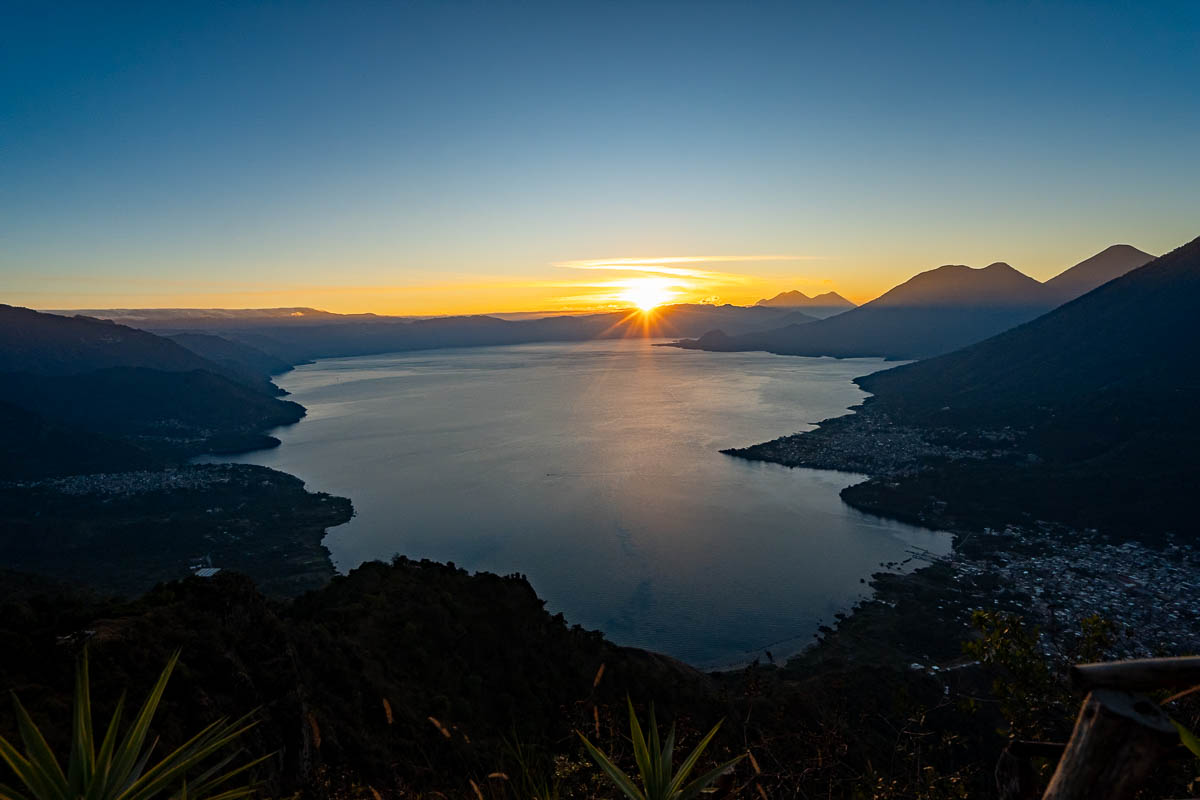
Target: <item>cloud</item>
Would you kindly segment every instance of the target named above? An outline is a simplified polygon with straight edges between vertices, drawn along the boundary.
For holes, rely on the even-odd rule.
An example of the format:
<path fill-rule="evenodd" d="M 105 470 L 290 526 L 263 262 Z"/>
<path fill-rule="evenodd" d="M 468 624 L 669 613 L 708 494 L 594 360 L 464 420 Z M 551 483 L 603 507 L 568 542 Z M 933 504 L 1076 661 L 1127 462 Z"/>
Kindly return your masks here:
<path fill-rule="evenodd" d="M 695 264 L 700 265 L 727 263 L 777 262 L 825 260 L 821 257 L 812 256 L 771 254 L 758 255 L 689 256 L 648 257 L 644 258 L 625 257 L 555 262 L 556 267 L 574 269 L 637 272 L 693 278 L 726 283 L 741 283 L 751 279 L 747 276 L 735 273 L 707 270 L 677 265 Z"/>

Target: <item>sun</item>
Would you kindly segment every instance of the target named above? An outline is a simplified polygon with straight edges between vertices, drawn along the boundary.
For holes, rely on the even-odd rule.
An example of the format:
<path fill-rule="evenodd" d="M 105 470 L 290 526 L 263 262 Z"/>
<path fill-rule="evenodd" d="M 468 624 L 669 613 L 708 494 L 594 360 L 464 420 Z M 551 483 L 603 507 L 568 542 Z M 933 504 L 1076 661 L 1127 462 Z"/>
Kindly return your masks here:
<path fill-rule="evenodd" d="M 669 281 L 657 278 L 632 279 L 621 294 L 622 300 L 635 306 L 645 313 L 674 299 L 677 293 L 673 290 Z"/>

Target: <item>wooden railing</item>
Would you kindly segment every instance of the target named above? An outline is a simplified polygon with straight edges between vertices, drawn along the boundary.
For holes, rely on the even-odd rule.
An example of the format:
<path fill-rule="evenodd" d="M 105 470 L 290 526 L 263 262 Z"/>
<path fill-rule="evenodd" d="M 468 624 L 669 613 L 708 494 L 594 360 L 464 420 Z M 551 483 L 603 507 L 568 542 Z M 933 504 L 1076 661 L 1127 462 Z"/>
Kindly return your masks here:
<path fill-rule="evenodd" d="M 1191 688 L 1200 685 L 1200 656 L 1082 664 L 1072 667 L 1071 680 L 1076 687 L 1087 692 L 1068 744 L 1012 743 L 997 766 L 997 785 L 1003 800 L 1021 800 L 1037 794 L 1025 777 L 1033 777 L 1027 759 L 1034 756 L 1049 757 L 1062 753 L 1042 800 L 1121 800 L 1132 797 L 1164 760 L 1178 751 L 1181 743 L 1178 731 L 1160 704 L 1143 693 L 1150 691 Z"/>

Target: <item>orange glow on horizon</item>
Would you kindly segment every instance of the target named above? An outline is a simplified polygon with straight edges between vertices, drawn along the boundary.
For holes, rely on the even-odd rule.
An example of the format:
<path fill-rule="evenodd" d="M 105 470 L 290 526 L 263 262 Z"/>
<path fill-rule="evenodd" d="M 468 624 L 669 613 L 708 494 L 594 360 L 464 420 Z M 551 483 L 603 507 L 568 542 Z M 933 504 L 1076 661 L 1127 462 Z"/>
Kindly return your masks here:
<path fill-rule="evenodd" d="M 679 256 L 603 259 L 549 263 L 516 272 L 447 279 L 433 271 L 405 276 L 412 279 L 392 285 L 317 282 L 276 284 L 262 281 L 161 278 L 118 274 L 79 282 L 60 279 L 54 291 L 8 292 L 5 302 L 54 310 L 186 308 L 199 309 L 242 309 L 306 307 L 342 314 L 370 313 L 395 316 L 424 316 L 532 313 L 564 314 L 599 313 L 634 308 L 645 310 L 668 304 L 729 304 L 747 306 L 783 291 L 799 290 L 811 296 L 835 289 L 857 303 L 871 298 L 856 285 L 835 284 L 827 275 L 801 266 L 809 260 L 801 256 Z M 766 262 L 793 261 L 786 269 L 763 269 Z M 350 274 L 344 266 L 335 272 Z"/>

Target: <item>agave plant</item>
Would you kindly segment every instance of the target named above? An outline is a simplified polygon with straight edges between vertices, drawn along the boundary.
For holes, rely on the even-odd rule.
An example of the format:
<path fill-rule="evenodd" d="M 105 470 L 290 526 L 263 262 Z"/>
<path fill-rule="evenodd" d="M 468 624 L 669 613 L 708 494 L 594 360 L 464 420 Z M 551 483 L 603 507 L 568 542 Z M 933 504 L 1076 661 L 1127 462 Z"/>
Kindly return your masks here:
<path fill-rule="evenodd" d="M 86 649 L 77 662 L 69 760 L 65 771 L 25 708 L 14 698 L 19 735 L 25 746 L 24 754 L 0 736 L 0 757 L 10 768 L 23 788 L 19 790 L 0 784 L 0 800 L 149 800 L 165 797 L 187 800 L 233 800 L 252 794 L 254 785 L 230 783 L 269 755 L 232 769 L 228 768 L 240 751 L 229 753 L 230 745 L 254 725 L 249 715 L 233 721 L 218 719 L 153 765 L 149 763 L 158 739 L 148 741 L 149 729 L 167 683 L 180 655 L 178 651 L 172 656 L 129 728 L 120 737 L 119 732 L 125 697 L 119 701 L 97 750 L 93 729 Z"/>
<path fill-rule="evenodd" d="M 658 729 L 653 704 L 649 713 L 649 742 L 645 738 L 631 700 L 627 698 L 634 755 L 640 774 L 642 788 L 638 788 L 631 779 L 581 733 L 580 737 L 590 755 L 616 786 L 631 800 L 688 800 L 695 797 L 744 756 L 739 756 L 718 766 L 689 782 L 685 783 L 705 749 L 721 726 L 720 721 L 707 734 L 680 765 L 678 771 L 674 771 L 673 760 L 675 741 L 675 728 L 673 724 L 664 743 L 660 744 Z"/>

